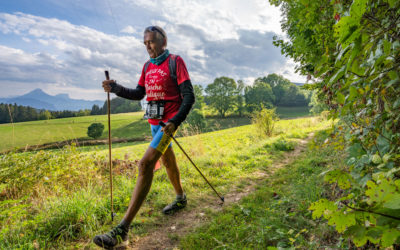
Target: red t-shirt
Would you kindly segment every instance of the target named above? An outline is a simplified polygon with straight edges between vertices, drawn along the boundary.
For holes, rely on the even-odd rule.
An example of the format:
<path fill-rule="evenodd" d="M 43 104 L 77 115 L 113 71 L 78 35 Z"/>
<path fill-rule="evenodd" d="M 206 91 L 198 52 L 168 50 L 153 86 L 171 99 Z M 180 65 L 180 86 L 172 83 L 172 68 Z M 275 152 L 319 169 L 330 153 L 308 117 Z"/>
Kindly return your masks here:
<path fill-rule="evenodd" d="M 181 104 L 182 100 L 178 87 L 172 80 L 170 76 L 169 67 L 169 61 L 172 55 L 169 55 L 167 59 L 159 65 L 156 65 L 150 62 L 145 74 L 144 69 L 143 67 L 141 76 L 138 83 L 141 86 L 145 87 L 147 97 L 146 100 L 149 101 L 160 100 L 173 101 L 171 102 L 166 102 L 164 109 L 164 114 L 163 121 L 166 122 L 174 116 L 178 111 Z M 190 80 L 188 72 L 185 63 L 181 57 L 177 56 L 176 59 L 176 68 L 177 82 L 179 86 L 182 83 L 187 80 Z M 159 121 L 158 119 L 148 119 L 149 123 L 153 125 L 158 125 Z"/>

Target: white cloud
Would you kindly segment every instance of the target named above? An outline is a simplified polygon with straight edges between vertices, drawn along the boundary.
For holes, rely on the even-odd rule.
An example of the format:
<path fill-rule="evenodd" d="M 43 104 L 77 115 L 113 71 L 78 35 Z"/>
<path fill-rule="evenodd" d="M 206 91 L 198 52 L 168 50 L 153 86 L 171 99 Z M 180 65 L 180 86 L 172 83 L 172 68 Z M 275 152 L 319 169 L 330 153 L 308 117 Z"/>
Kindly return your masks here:
<path fill-rule="evenodd" d="M 117 25 L 123 27 L 118 35 L 111 35 L 83 25 L 75 25 L 70 22 L 54 18 L 48 18 L 21 13 L 0 13 L 0 34 L 6 37 L 10 35 L 19 36 L 24 40 L 26 45 L 31 45 L 30 50 L 17 49 L 0 41 L 0 71 L 5 73 L 0 79 L 0 84 L 12 82 L 31 90 L 40 86 L 46 87 L 53 94 L 68 92 L 72 98 L 84 96 L 90 99 L 101 95 L 100 83 L 104 78 L 104 70 L 109 69 L 112 77 L 128 87 L 134 87 L 140 75 L 142 67 L 148 56 L 142 42 L 142 31 L 146 25 L 159 25 L 165 29 L 168 35 L 168 46 L 171 52 L 181 55 L 187 64 L 192 81 L 196 84 L 207 84 L 212 82 L 214 78 L 222 75 L 249 82 L 253 79 L 271 73 L 281 74 L 293 81 L 303 81 L 301 77 L 294 73 L 294 63 L 280 55 L 280 51 L 271 44 L 273 34 L 283 35 L 280 29 L 280 11 L 263 0 L 248 1 L 230 0 L 207 1 L 203 0 L 159 0 L 153 1 L 137 0 L 111 1 Z M 87 6 L 83 6 L 86 12 L 92 10 Z M 104 24 L 105 20 L 97 20 Z M 136 18 L 141 22 L 135 22 Z"/>
<path fill-rule="evenodd" d="M 2 79 L 6 80 L 26 82 L 27 88 L 33 89 L 31 82 L 51 83 L 55 86 L 71 86 L 70 91 L 79 87 L 83 89 L 99 88 L 101 80 L 104 79 L 104 69 L 111 69 L 111 73 L 130 86 L 134 86 L 138 78 L 133 70 L 141 67 L 147 55 L 140 40 L 132 36 L 117 36 L 109 35 L 87 27 L 73 25 L 65 21 L 51 19 L 20 13 L 12 15 L 2 13 L 0 17 L 0 32 L 19 34 L 24 37 L 29 36 L 29 39 L 44 46 L 43 51 L 51 51 L 52 55 L 46 52 L 30 53 L 5 46 L 0 46 L 1 59 L 0 64 L 7 73 Z M 68 92 L 72 97 L 80 95 L 75 92 Z"/>
<path fill-rule="evenodd" d="M 136 0 L 125 0 L 126 3 L 135 6 L 140 6 L 158 12 L 160 20 L 165 19 L 169 23 L 174 25 L 189 24 L 195 28 L 200 29 L 208 35 L 210 40 L 214 40 L 230 38 L 237 38 L 237 31 L 241 29 L 254 29 L 263 32 L 272 32 L 282 34 L 280 27 L 280 11 L 277 7 L 269 5 L 268 1 L 261 0 L 253 1 L 231 0 L 208 1 L 202 0 L 198 1 L 190 0 L 158 0 L 154 1 Z"/>
<path fill-rule="evenodd" d="M 127 26 L 121 30 L 122 33 L 133 34 L 137 33 L 137 32 L 135 28 L 129 25 Z"/>

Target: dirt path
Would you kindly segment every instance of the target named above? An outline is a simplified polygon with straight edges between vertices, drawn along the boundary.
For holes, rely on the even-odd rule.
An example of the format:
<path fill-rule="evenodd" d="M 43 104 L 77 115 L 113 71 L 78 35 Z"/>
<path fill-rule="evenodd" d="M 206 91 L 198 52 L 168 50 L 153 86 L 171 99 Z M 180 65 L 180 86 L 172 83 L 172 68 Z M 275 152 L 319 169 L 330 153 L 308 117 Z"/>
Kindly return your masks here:
<path fill-rule="evenodd" d="M 216 202 L 215 197 L 209 199 L 205 199 L 201 207 L 193 208 L 189 210 L 184 210 L 171 216 L 166 216 L 160 222 L 157 229 L 151 232 L 147 235 L 143 237 L 130 237 L 130 249 L 138 249 L 142 250 L 155 249 L 177 249 L 180 237 L 194 230 L 198 226 L 204 223 L 208 220 L 203 211 L 206 209 L 211 209 L 215 211 L 222 211 L 223 208 L 240 201 L 245 196 L 253 192 L 260 181 L 272 175 L 276 170 L 289 164 L 301 154 L 305 150 L 307 142 L 313 137 L 312 133 L 305 139 L 299 140 L 295 150 L 285 153 L 283 159 L 273 163 L 268 169 L 268 172 L 260 170 L 256 171 L 246 187 L 241 189 L 233 188 L 230 193 L 225 194 L 225 203 L 223 207 L 219 205 Z"/>

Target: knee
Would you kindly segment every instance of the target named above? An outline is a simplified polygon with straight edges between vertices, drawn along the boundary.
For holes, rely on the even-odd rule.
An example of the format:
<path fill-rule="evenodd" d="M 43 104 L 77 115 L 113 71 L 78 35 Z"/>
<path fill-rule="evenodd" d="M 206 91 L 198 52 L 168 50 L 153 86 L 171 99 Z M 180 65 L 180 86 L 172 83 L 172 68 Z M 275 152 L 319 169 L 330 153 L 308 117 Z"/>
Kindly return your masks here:
<path fill-rule="evenodd" d="M 139 176 L 148 176 L 153 174 L 153 170 L 155 163 L 154 163 L 151 161 L 142 159 L 139 163 L 138 169 L 139 171 Z"/>
<path fill-rule="evenodd" d="M 169 164 L 168 160 L 166 160 L 164 156 L 163 158 L 162 156 L 161 161 L 165 167 L 166 168 L 170 168 L 170 164 Z"/>

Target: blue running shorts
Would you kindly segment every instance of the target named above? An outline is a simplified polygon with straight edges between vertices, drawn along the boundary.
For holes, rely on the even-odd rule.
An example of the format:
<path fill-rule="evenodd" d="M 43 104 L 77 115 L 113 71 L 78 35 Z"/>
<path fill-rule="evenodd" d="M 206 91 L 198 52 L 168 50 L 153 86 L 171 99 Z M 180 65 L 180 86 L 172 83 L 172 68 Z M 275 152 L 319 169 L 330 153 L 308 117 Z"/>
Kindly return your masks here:
<path fill-rule="evenodd" d="M 162 129 L 162 126 L 160 125 L 151 125 L 150 123 L 152 136 L 153 137 L 152 142 L 151 140 L 150 146 L 163 154 L 167 149 L 168 147 L 172 147 L 172 137 L 167 136 L 161 129 Z M 175 136 L 176 132 L 176 130 L 174 134 Z"/>

